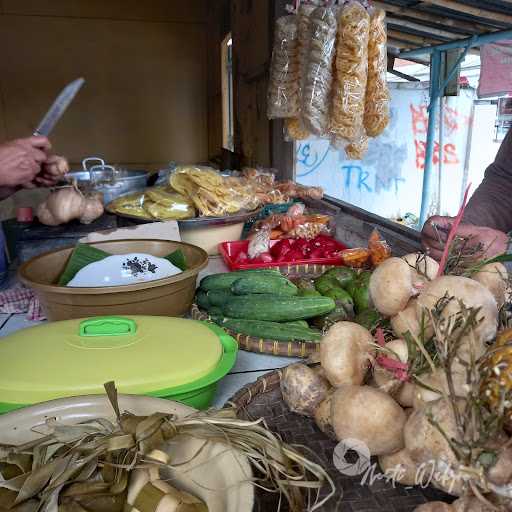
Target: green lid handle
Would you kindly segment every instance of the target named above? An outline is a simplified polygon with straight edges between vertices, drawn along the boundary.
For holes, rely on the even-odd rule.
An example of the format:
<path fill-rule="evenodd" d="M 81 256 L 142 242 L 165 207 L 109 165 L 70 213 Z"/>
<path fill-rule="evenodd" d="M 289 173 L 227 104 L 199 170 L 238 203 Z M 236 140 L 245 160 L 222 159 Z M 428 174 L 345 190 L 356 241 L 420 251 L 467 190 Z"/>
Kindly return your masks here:
<path fill-rule="evenodd" d="M 79 336 L 84 337 L 117 336 L 132 335 L 137 332 L 137 325 L 135 321 L 131 319 L 122 317 L 107 316 L 89 319 L 82 321 L 79 326 Z"/>

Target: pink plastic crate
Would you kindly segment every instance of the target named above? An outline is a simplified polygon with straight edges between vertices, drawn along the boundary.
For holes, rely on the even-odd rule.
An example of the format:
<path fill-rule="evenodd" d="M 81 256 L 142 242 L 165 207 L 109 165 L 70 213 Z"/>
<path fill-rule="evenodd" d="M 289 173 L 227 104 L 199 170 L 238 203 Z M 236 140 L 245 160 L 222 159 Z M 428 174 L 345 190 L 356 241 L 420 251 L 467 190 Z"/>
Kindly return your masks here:
<path fill-rule="evenodd" d="M 241 264 L 234 261 L 241 252 L 247 252 L 249 241 L 245 240 L 243 241 L 232 241 L 219 244 L 219 251 L 228 267 L 232 271 L 277 267 L 284 267 L 290 265 L 310 264 L 344 266 L 342 257 L 334 258 L 318 258 L 298 260 L 263 263 L 245 263 Z M 347 249 L 345 245 L 337 242 L 340 251 Z M 273 240 L 270 245 L 272 246 L 280 240 Z"/>

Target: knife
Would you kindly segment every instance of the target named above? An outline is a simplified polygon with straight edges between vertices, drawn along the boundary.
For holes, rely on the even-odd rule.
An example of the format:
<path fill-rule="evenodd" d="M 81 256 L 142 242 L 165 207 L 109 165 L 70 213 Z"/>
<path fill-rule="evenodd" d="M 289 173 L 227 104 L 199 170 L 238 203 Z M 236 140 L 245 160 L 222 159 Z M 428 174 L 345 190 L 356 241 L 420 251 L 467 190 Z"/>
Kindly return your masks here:
<path fill-rule="evenodd" d="M 48 136 L 69 105 L 73 100 L 77 93 L 85 82 L 84 78 L 79 78 L 66 86 L 59 95 L 54 102 L 32 135 L 36 136 Z"/>

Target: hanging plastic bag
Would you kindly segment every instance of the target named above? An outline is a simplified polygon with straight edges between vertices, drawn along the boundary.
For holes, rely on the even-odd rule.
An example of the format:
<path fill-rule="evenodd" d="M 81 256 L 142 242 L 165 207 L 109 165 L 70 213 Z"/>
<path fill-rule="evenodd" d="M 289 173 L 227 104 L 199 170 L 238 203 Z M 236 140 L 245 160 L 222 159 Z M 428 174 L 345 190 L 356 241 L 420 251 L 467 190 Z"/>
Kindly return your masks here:
<path fill-rule="evenodd" d="M 303 82 L 302 101 L 302 113 L 306 128 L 316 135 L 323 135 L 328 128 L 330 109 L 330 101 L 333 78 L 332 69 L 335 50 L 337 27 L 336 11 L 332 8 L 319 7 L 314 10 L 310 17 L 310 27 L 311 35 L 306 72 Z"/>
<path fill-rule="evenodd" d="M 304 140 L 310 137 L 310 133 L 304 126 L 300 118 L 290 118 L 285 120 L 285 140 L 288 141 L 300 140 Z"/>
<path fill-rule="evenodd" d="M 300 110 L 300 101 L 299 94 L 300 90 L 298 44 L 297 15 L 287 15 L 277 19 L 276 24 L 273 50 L 268 91 L 267 108 L 268 119 L 298 117 Z"/>
<path fill-rule="evenodd" d="M 343 8 L 338 21 L 338 38 L 336 48 L 335 71 L 335 83 L 332 104 L 331 130 L 336 139 L 345 139 L 350 142 L 355 141 L 360 135 L 363 128 L 363 121 L 365 106 L 365 100 L 368 70 L 368 44 L 370 17 L 367 11 L 359 2 L 352 1 Z"/>
<path fill-rule="evenodd" d="M 369 33 L 368 54 L 368 78 L 366 94 L 364 120 L 364 126 L 367 134 L 371 137 L 375 137 L 381 134 L 389 123 L 389 107 L 390 97 L 386 78 L 387 74 L 387 39 L 385 15 L 385 11 L 381 9 L 376 9 L 371 16 Z"/>

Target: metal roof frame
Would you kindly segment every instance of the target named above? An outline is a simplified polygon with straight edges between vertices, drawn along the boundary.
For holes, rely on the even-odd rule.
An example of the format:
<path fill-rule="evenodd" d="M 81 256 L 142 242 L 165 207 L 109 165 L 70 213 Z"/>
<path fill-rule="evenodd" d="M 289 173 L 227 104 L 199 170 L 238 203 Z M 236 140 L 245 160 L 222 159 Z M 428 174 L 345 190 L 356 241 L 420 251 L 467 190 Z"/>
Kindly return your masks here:
<path fill-rule="evenodd" d="M 430 56 L 431 77 L 427 135 L 419 225 L 420 229 L 427 219 L 433 191 L 433 165 L 435 126 L 445 88 L 453 77 L 458 67 L 469 51 L 482 45 L 512 38 L 512 14 L 512 0 L 479 1 L 475 0 L 460 1 L 444 0 L 386 0 L 373 3 L 387 11 L 392 20 L 398 15 L 406 21 L 419 16 L 413 23 L 406 23 L 402 32 L 403 41 L 407 41 L 407 33 L 413 35 L 415 41 L 418 35 L 425 38 L 425 34 L 432 34 L 432 38 L 443 39 L 442 43 L 411 48 L 412 44 L 407 45 L 408 49 L 390 51 L 394 56 L 405 59 L 409 58 L 414 59 L 424 56 Z M 440 77 L 443 52 L 456 49 L 462 50 L 458 60 L 447 73 L 447 77 L 441 84 Z M 454 13 L 463 15 L 464 20 L 472 20 L 478 28 L 482 28 L 482 21 L 490 30 L 485 33 L 475 34 L 465 22 L 457 27 L 454 40 L 447 40 L 451 27 L 455 29 Z M 447 16 L 446 20 L 439 19 L 442 28 L 429 33 L 429 29 L 437 24 L 431 8 L 438 9 Z M 461 31 L 472 35 L 461 39 Z M 392 28 L 396 30 L 396 24 L 391 23 Z M 456 13 L 455 8 L 460 8 L 460 13 Z M 393 38 L 393 42 L 402 40 Z M 507 25 L 511 28 L 503 29 Z"/>

